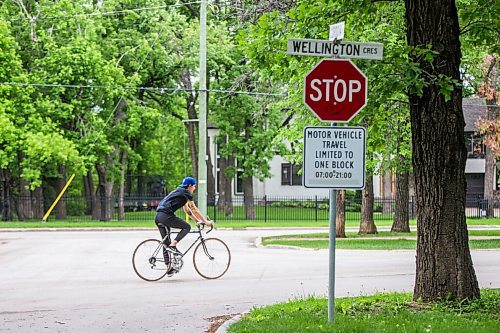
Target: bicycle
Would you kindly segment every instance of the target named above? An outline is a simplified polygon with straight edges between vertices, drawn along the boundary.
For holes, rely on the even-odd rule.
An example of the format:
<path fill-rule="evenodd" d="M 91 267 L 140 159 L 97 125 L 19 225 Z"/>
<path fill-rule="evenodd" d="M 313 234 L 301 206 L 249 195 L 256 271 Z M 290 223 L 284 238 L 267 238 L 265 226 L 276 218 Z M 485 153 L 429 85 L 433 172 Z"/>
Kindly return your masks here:
<path fill-rule="evenodd" d="M 221 240 L 217 238 L 205 238 L 203 232 L 205 225 L 201 223 L 196 224 L 198 230 L 189 232 L 198 234 L 197 239 L 193 242 L 185 252 L 180 255 L 174 254 L 165 243 L 170 237 L 171 232 L 167 232 L 167 234 L 161 241 L 157 239 L 149 239 L 145 240 L 138 245 L 134 251 L 132 258 L 132 262 L 135 273 L 143 280 L 152 282 L 160 280 L 166 275 L 170 268 L 173 268 L 174 274 L 179 272 L 182 268 L 184 263 L 183 258 L 197 243 L 193 253 L 193 262 L 196 272 L 205 279 L 217 279 L 223 276 L 227 271 L 231 262 L 231 254 L 227 245 Z M 168 251 L 168 263 L 166 263 L 163 254 L 163 247 Z M 205 234 L 209 233 L 213 230 L 212 226 Z"/>

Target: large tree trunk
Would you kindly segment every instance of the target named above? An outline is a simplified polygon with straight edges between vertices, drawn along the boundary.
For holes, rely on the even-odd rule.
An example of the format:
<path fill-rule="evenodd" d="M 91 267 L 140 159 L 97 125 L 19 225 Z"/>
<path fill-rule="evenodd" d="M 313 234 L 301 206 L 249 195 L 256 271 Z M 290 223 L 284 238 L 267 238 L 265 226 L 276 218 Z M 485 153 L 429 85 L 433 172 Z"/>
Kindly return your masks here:
<path fill-rule="evenodd" d="M 435 0 L 406 0 L 406 19 L 408 43 L 410 47 L 426 47 L 432 44 L 432 49 L 438 53 L 430 63 L 423 58 L 410 53 L 410 58 L 422 68 L 422 75 L 427 81 L 427 85 L 423 85 L 420 92 L 411 92 L 409 97 L 412 131 L 413 167 L 415 175 L 418 225 L 417 232 L 416 279 L 413 296 L 415 300 L 434 301 L 441 299 L 463 299 L 479 297 L 480 293 L 470 254 L 465 214 L 465 197 L 466 193 L 465 166 L 467 153 L 465 145 L 464 130 L 465 124 L 462 109 L 462 92 L 460 86 L 456 85 L 448 98 L 440 94 L 440 87 L 434 82 L 443 76 L 459 81 L 460 77 L 459 69 L 461 56 L 458 17 L 454 0 L 439 1 Z"/>
<path fill-rule="evenodd" d="M 346 238 L 345 229 L 345 200 L 346 194 L 345 190 L 339 190 L 338 192 L 337 190 L 336 201 L 336 237 L 339 238 Z"/>
<path fill-rule="evenodd" d="M 410 232 L 409 221 L 409 172 L 403 172 L 401 173 L 396 173 L 396 182 L 395 205 L 395 211 L 393 223 L 391 228 L 391 232 Z"/>
<path fill-rule="evenodd" d="M 255 209 L 253 191 L 253 177 L 251 176 L 247 176 L 249 177 L 244 177 L 243 182 L 244 200 L 245 218 L 248 220 L 254 220 L 256 216 L 255 213 Z"/>
<path fill-rule="evenodd" d="M 120 164 L 120 158 L 122 156 L 122 151 L 117 143 L 113 143 L 114 150 L 106 156 L 105 161 L 95 165 L 98 173 L 99 184 L 98 185 L 100 195 L 101 211 L 101 216 L 100 220 L 107 221 L 113 219 L 114 211 L 113 193 L 114 185 L 114 180 L 113 173 L 109 172 L 118 164 Z M 126 100 L 121 97 L 115 109 L 114 126 L 117 126 L 127 117 L 124 111 L 128 104 Z"/>
<path fill-rule="evenodd" d="M 360 223 L 359 234 L 377 234 L 377 229 L 375 225 L 373 217 L 374 207 L 373 181 L 373 178 L 371 175 L 366 177 L 365 187 L 362 191 L 361 221 Z"/>
<path fill-rule="evenodd" d="M 67 218 L 67 203 L 66 194 L 64 194 L 60 199 L 55 208 L 56 218 L 58 220 L 63 220 Z M 57 179 L 56 188 L 56 192 L 57 190 L 56 196 L 58 196 L 62 191 L 66 183 L 67 179 L 66 169 L 65 166 L 60 166 L 59 171 L 61 175 L 61 177 Z"/>

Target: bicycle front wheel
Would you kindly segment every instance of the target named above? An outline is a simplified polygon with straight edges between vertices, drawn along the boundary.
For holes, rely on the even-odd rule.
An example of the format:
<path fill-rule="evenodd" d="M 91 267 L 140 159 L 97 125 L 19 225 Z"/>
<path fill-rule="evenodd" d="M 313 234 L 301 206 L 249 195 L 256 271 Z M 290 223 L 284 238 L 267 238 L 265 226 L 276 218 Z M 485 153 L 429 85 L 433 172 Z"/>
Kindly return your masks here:
<path fill-rule="evenodd" d="M 200 243 L 195 248 L 193 256 L 193 264 L 198 274 L 207 279 L 217 279 L 224 275 L 228 269 L 231 261 L 231 256 L 229 248 L 222 240 L 215 238 L 210 238 L 206 239 L 202 239 Z"/>
<path fill-rule="evenodd" d="M 163 247 L 158 239 L 149 239 L 140 243 L 136 248 L 133 254 L 132 261 L 134 270 L 141 279 L 148 281 L 157 281 L 164 277 L 171 265 L 170 252 L 167 265 L 163 256 Z"/>

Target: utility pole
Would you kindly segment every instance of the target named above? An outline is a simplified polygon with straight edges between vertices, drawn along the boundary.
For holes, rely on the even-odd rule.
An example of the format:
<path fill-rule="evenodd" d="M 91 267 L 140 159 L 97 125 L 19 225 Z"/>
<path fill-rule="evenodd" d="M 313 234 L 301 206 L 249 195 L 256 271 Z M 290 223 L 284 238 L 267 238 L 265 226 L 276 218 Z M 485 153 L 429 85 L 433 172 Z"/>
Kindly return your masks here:
<path fill-rule="evenodd" d="M 202 214 L 206 216 L 207 210 L 207 167 L 206 162 L 207 158 L 206 154 L 207 116 L 207 101 L 206 78 L 206 15 L 206 10 L 207 4 L 206 0 L 201 0 L 200 11 L 200 51 L 199 79 L 200 83 L 199 104 L 199 144 L 198 167 L 198 207 Z"/>

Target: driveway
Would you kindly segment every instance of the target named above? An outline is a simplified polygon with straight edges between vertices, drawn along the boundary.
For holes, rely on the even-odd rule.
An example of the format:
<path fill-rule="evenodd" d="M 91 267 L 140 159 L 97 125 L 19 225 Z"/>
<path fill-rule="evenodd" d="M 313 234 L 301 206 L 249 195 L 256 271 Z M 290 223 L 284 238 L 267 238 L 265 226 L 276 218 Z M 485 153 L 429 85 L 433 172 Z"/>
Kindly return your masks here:
<path fill-rule="evenodd" d="M 243 230 L 239 231 L 217 230 L 212 233 L 227 242 L 232 252 L 232 264 L 227 274 L 219 280 L 205 280 L 195 273 L 189 254 L 181 273 L 157 282 L 145 282 L 136 276 L 131 265 L 131 255 L 136 245 L 144 239 L 158 236 L 155 230 L 136 231 L 88 231 L 0 232 L 0 316 L 1 332 L 205 332 L 210 325 L 208 318 L 226 314 L 241 313 L 251 308 L 311 295 L 326 296 L 328 285 L 328 250 L 297 250 L 254 247 L 257 236 L 314 232 L 318 230 Z M 384 291 L 413 291 L 415 251 L 383 251 L 337 250 L 336 275 L 336 296 L 349 296 Z M 500 250 L 472 251 L 476 272 L 481 287 L 500 287 Z M 189 235 L 178 248 L 183 249 L 194 235 Z"/>

